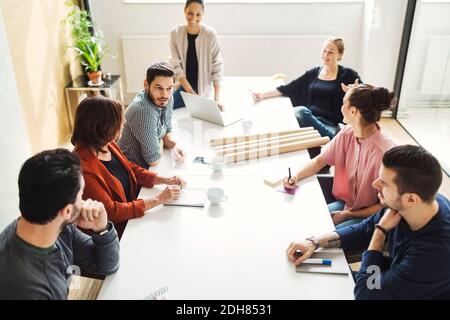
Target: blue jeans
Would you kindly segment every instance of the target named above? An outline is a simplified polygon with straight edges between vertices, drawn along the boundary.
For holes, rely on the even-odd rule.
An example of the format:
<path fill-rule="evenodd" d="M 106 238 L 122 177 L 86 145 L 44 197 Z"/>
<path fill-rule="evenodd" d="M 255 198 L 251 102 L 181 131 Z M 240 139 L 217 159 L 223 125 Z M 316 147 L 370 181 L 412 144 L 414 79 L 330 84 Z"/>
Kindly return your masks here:
<path fill-rule="evenodd" d="M 173 93 L 174 103 L 174 109 L 185 107 L 185 105 L 181 95 L 181 92 L 185 92 L 184 88 L 180 85 L 180 87 Z M 192 87 L 195 92 L 197 92 L 197 88 Z"/>
<path fill-rule="evenodd" d="M 344 209 L 345 205 L 344 201 L 340 200 L 337 201 L 329 204 L 328 205 L 328 209 L 330 213 L 334 211 L 341 211 Z M 336 230 L 341 229 L 350 225 L 356 224 L 362 221 L 364 219 L 360 218 L 354 218 L 345 221 L 335 226 L 336 228 Z"/>
<path fill-rule="evenodd" d="M 177 109 L 180 108 L 185 107 L 184 101 L 183 100 L 181 94 L 182 90 L 183 92 L 185 91 L 181 85 L 176 91 L 174 91 L 173 95 L 174 101 L 174 105 L 173 109 Z"/>
<path fill-rule="evenodd" d="M 332 140 L 336 134 L 337 127 L 335 125 L 319 116 L 313 115 L 310 109 L 304 106 L 299 106 L 294 108 L 295 115 L 300 126 L 301 127 L 312 127 L 317 130 L 323 136 L 328 136 Z"/>

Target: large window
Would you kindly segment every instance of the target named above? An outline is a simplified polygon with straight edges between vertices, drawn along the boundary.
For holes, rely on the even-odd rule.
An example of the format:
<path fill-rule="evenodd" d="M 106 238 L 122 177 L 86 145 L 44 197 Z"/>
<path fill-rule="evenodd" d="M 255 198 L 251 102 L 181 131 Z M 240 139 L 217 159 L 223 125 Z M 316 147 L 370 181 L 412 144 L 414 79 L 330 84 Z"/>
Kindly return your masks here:
<path fill-rule="evenodd" d="M 220 0 L 206 0 L 207 3 L 246 3 L 275 3 L 279 4 L 288 3 L 302 3 L 331 2 L 361 2 L 365 0 L 277 0 Z M 126 3 L 157 3 L 161 4 L 174 3 L 185 3 L 185 1 L 181 0 L 126 0 L 122 0 Z"/>
<path fill-rule="evenodd" d="M 438 157 L 445 171 L 450 174 L 450 153 L 449 149 L 450 133 L 450 24 L 448 18 L 450 14 L 450 0 L 432 1 L 428 0 L 418 0 L 416 6 L 402 86 L 397 119 L 416 140 L 421 145 Z"/>

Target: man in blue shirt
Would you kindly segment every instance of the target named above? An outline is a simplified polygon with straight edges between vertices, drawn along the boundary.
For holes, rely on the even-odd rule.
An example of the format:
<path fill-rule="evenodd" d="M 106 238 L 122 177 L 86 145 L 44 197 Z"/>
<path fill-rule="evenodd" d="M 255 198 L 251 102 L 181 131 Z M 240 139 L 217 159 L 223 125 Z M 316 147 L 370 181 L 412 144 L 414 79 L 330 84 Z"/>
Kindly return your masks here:
<path fill-rule="evenodd" d="M 437 159 L 421 147 L 406 145 L 393 148 L 385 153 L 378 179 L 372 184 L 378 191 L 379 202 L 387 208 L 359 223 L 321 236 L 308 238 L 304 241 L 290 244 L 286 252 L 288 257 L 296 266 L 311 256 L 318 247 L 341 247 L 345 249 L 366 249 L 362 257 L 361 267 L 356 277 L 356 284 L 354 292 L 356 299 L 450 299 L 450 201 L 443 196 L 436 194 L 442 182 L 442 171 Z M 296 250 L 301 250 L 303 255 L 297 258 L 295 254 Z M 382 255 L 386 245 L 389 256 Z"/>
<path fill-rule="evenodd" d="M 176 143 L 172 137 L 172 126 L 171 122 L 173 107 L 173 99 L 174 73 L 167 63 L 163 62 L 158 62 L 153 64 L 148 68 L 144 85 L 144 90 L 138 93 L 126 110 L 125 117 L 126 121 L 119 142 L 119 146 L 129 160 L 146 169 L 157 164 L 161 158 L 163 148 L 174 149 L 174 153 L 178 162 L 184 161 L 184 152 L 176 146 Z"/>

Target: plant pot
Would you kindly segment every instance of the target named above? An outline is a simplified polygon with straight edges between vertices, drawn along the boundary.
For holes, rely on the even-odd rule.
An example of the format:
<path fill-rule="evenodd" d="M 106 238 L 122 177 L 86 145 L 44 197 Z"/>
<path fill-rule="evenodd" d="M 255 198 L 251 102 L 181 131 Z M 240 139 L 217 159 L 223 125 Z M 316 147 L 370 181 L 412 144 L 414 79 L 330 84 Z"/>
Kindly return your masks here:
<path fill-rule="evenodd" d="M 101 81 L 102 71 L 98 71 L 94 72 L 88 72 L 87 74 L 90 80 L 93 84 L 97 84 Z"/>

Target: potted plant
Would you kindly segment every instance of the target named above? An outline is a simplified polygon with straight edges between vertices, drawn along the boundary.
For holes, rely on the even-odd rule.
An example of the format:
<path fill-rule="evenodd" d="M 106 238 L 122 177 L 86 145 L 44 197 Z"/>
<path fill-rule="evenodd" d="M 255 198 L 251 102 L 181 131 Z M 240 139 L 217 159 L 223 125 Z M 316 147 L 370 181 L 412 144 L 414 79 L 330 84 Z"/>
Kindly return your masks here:
<path fill-rule="evenodd" d="M 107 51 L 103 38 L 103 33 L 99 30 L 95 32 L 93 24 L 88 12 L 86 10 L 82 10 L 71 0 L 66 2 L 66 5 L 72 8 L 64 22 L 68 23 L 71 27 L 72 43 L 71 47 L 75 50 L 80 63 L 84 66 L 86 72 L 90 80 L 92 85 L 98 85 L 101 80 L 102 73 L 100 69 L 101 62 Z"/>

